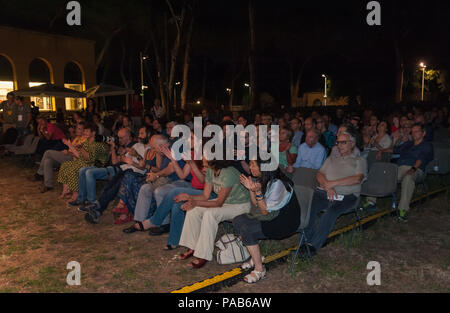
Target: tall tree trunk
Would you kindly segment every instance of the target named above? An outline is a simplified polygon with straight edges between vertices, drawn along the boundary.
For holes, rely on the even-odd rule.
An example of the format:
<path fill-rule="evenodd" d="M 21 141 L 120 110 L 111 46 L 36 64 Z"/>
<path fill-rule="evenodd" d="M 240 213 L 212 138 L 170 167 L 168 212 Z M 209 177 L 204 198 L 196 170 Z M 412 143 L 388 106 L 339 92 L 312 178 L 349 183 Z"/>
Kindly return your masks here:
<path fill-rule="evenodd" d="M 100 82 L 103 84 L 104 84 L 112 62 L 111 59 L 108 59 L 105 64 L 103 72 L 102 78 Z"/>
<path fill-rule="evenodd" d="M 126 46 L 123 40 L 120 41 L 122 50 L 122 56 L 120 66 L 120 74 L 124 85 L 128 90 L 129 86 L 129 82 L 126 77 L 125 73 L 125 69 L 126 51 Z M 129 106 L 129 98 L 127 95 L 126 100 L 126 109 L 128 112 Z"/>
<path fill-rule="evenodd" d="M 250 45 L 249 62 L 250 84 L 250 109 L 257 109 L 259 106 L 257 102 L 257 96 L 256 73 L 256 45 L 255 22 L 255 13 L 254 0 L 249 0 L 249 4 L 248 8 L 249 12 L 249 17 L 250 39 Z"/>
<path fill-rule="evenodd" d="M 187 40 L 186 45 L 184 62 L 183 71 L 183 83 L 181 93 L 181 109 L 184 110 L 186 109 L 187 98 L 187 94 L 189 78 L 188 76 L 190 65 L 190 57 L 191 43 L 194 24 L 194 16 L 192 16 L 192 17 L 188 31 L 187 36 Z"/>
<path fill-rule="evenodd" d="M 157 84 L 156 85 L 152 74 L 149 67 L 148 62 L 145 62 L 144 65 L 145 73 L 146 71 L 148 78 L 149 76 L 150 83 L 152 87 L 154 93 L 157 98 L 159 93 L 159 88 Z"/>
<path fill-rule="evenodd" d="M 294 66 L 294 62 L 289 62 L 290 72 L 290 85 L 291 103 L 291 107 L 294 107 L 299 105 L 299 96 L 300 84 L 301 80 L 305 67 L 309 60 L 309 58 L 307 58 L 302 64 L 299 69 L 299 70 L 295 79 L 294 78 L 294 72 L 295 68 Z"/>
<path fill-rule="evenodd" d="M 172 9 L 170 5 L 169 6 L 173 15 L 174 20 L 177 27 L 177 33 L 173 47 L 171 53 L 170 71 L 168 79 L 168 83 L 166 87 L 167 91 L 168 106 L 174 107 L 173 104 L 173 91 L 175 80 L 175 76 L 177 61 L 178 56 L 181 43 L 182 35 L 182 28 L 186 11 L 186 2 L 184 2 L 179 23 L 177 20 L 178 17 L 174 14 Z M 165 0 L 169 3 L 170 4 L 169 0 Z"/>
<path fill-rule="evenodd" d="M 107 38 L 103 47 L 96 60 L 96 64 L 95 65 L 97 70 L 102 62 L 105 55 L 114 37 L 126 27 L 123 25 L 122 25 L 111 33 Z"/>
<path fill-rule="evenodd" d="M 396 72 L 395 77 L 396 81 L 395 92 L 395 103 L 399 103 L 403 101 L 403 95 L 404 73 L 404 63 L 402 54 L 400 50 L 399 43 L 397 38 L 394 38 L 395 55 L 396 65 L 395 64 Z"/>
<path fill-rule="evenodd" d="M 234 102 L 235 95 L 235 91 L 236 83 L 244 71 L 247 65 L 247 62 L 243 62 L 242 66 L 238 72 L 237 70 L 237 66 L 238 66 L 234 61 L 232 64 L 232 71 L 231 90 L 229 102 L 229 110 L 231 110 Z"/>
<path fill-rule="evenodd" d="M 152 45 L 154 50 L 155 57 L 155 61 L 157 72 L 157 76 L 159 88 L 159 97 L 161 102 L 161 106 L 164 107 L 167 113 L 169 109 L 167 104 L 164 85 L 165 80 L 163 76 L 162 78 L 162 74 L 164 66 L 159 53 L 156 39 L 154 31 L 154 27 L 151 27 L 150 31 L 150 36 L 152 41 Z"/>

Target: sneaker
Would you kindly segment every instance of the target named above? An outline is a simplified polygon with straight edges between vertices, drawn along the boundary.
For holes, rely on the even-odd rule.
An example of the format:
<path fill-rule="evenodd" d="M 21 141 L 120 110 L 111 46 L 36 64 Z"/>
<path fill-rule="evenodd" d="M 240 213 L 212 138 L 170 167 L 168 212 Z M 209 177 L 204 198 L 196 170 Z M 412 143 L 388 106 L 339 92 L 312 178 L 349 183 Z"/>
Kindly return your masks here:
<path fill-rule="evenodd" d="M 83 206 L 85 205 L 85 201 L 79 201 L 77 198 L 77 200 L 69 202 L 68 203 L 69 206 L 75 206 L 73 207 L 79 206 Z"/>
<path fill-rule="evenodd" d="M 364 209 L 372 213 L 376 212 L 377 208 L 376 209 L 376 204 L 372 202 L 368 201 L 363 205 L 363 209 Z"/>
<path fill-rule="evenodd" d="M 91 206 L 86 208 L 87 209 L 87 213 L 85 215 L 85 220 L 89 223 L 94 224 L 98 224 L 100 216 L 101 216 L 100 212 L 97 211 L 95 206 Z"/>
<path fill-rule="evenodd" d="M 44 176 L 40 175 L 36 173 L 33 177 L 28 178 L 29 181 L 35 182 L 42 181 L 44 180 Z"/>
<path fill-rule="evenodd" d="M 401 222 L 407 222 L 407 220 L 408 220 L 406 215 L 406 211 L 399 209 L 399 213 L 398 220 Z"/>
<path fill-rule="evenodd" d="M 307 245 L 308 245 L 309 251 L 311 257 L 315 256 L 317 253 L 316 249 L 311 244 L 303 244 L 300 249 L 299 253 L 301 258 L 307 258 L 308 256 L 308 252 Z"/>
<path fill-rule="evenodd" d="M 88 208 L 94 205 L 96 203 L 92 203 L 87 200 L 80 204 L 79 208 L 78 206 L 78 211 L 83 212 L 88 212 Z"/>

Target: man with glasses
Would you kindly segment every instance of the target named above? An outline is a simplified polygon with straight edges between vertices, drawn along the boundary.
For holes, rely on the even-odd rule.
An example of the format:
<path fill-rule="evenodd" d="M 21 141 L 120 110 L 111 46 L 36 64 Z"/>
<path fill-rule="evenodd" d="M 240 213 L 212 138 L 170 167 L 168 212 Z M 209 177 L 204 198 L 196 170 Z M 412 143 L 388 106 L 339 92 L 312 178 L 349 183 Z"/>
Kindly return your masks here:
<path fill-rule="evenodd" d="M 339 135 L 336 143 L 339 151 L 339 156 L 332 156 L 327 159 L 317 174 L 317 180 L 320 185 L 314 194 L 311 209 L 311 215 L 309 225 L 306 230 L 306 235 L 309 243 L 309 247 L 313 254 L 321 248 L 326 241 L 333 228 L 338 217 L 349 212 L 359 200 L 361 185 L 367 174 L 367 163 L 365 159 L 354 154 L 355 142 L 356 141 L 354 135 L 348 132 L 344 132 Z M 315 227 L 315 222 L 318 216 L 324 210 L 324 214 L 321 216 L 317 227 Z"/>

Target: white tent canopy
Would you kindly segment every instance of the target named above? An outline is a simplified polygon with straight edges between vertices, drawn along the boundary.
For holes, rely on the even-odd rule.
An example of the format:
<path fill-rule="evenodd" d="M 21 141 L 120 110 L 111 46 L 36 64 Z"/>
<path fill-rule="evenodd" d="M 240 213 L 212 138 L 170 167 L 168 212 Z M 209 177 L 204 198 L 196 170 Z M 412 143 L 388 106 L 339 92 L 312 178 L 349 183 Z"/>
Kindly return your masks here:
<path fill-rule="evenodd" d="M 85 98 L 86 96 L 85 94 L 74 90 L 62 87 L 47 83 L 42 85 L 37 86 L 18 90 L 14 91 L 13 93 L 18 96 L 29 97 L 46 97 L 69 98 Z"/>
<path fill-rule="evenodd" d="M 134 90 L 116 86 L 104 84 L 100 84 L 100 85 L 95 86 L 85 91 L 86 97 L 91 98 L 103 97 L 112 96 L 116 96 L 129 95 L 134 94 Z"/>

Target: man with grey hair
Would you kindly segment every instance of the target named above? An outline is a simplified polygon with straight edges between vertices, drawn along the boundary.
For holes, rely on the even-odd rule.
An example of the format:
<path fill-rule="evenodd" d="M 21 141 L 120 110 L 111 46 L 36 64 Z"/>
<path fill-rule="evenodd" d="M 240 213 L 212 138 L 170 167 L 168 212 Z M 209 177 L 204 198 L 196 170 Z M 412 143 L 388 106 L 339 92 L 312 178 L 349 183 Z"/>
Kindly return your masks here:
<path fill-rule="evenodd" d="M 287 167 L 286 171 L 289 173 L 295 172 L 295 168 L 299 168 L 302 167 L 306 168 L 319 169 L 322 165 L 326 158 L 326 151 L 324 147 L 318 142 L 320 134 L 317 130 L 313 128 L 308 131 L 305 138 L 305 143 L 301 144 L 298 150 L 298 154 L 297 159 L 294 165 Z"/>
<path fill-rule="evenodd" d="M 355 136 L 349 132 L 343 132 L 338 136 L 337 143 L 339 154 L 338 156 L 332 156 L 327 159 L 317 174 L 317 180 L 320 185 L 315 192 L 312 200 L 310 221 L 306 231 L 306 235 L 310 246 L 310 250 L 314 253 L 320 249 L 326 241 L 329 235 L 333 229 L 337 218 L 341 215 L 349 212 L 359 200 L 361 185 L 367 175 L 367 163 L 365 159 L 359 156 L 354 153 L 355 143 Z M 317 217 L 323 210 L 325 212 L 321 217 L 317 228 L 315 224 Z"/>

